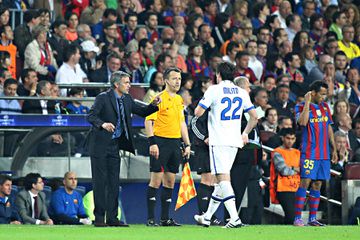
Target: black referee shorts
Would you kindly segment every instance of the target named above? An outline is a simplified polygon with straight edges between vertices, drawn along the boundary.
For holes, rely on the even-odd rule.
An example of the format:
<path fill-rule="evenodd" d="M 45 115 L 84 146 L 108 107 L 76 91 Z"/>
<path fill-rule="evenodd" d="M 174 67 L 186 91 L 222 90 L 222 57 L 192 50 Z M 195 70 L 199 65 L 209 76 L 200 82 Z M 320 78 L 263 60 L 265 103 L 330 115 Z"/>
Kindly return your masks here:
<path fill-rule="evenodd" d="M 204 173 L 210 173 L 211 171 L 210 167 L 210 163 L 209 146 L 205 145 L 200 146 L 198 145 L 193 145 L 194 147 L 195 154 L 194 159 L 193 161 L 195 166 L 194 171 L 196 168 L 197 174 L 199 174 L 200 175 Z"/>
<path fill-rule="evenodd" d="M 159 137 L 155 136 L 155 140 L 159 148 L 159 158 L 157 159 L 151 156 L 150 159 L 150 172 L 165 172 L 178 173 L 179 169 L 179 165 L 182 159 L 181 143 L 180 139 L 167 138 Z"/>

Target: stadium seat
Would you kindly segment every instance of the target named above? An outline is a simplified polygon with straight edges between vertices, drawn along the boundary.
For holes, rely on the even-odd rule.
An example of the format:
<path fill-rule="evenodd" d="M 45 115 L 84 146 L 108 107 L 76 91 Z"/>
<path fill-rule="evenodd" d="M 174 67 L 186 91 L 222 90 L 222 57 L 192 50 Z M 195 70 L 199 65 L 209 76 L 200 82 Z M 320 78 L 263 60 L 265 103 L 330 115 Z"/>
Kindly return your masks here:
<path fill-rule="evenodd" d="M 360 163 L 348 163 L 345 167 L 345 179 L 360 179 Z"/>
<path fill-rule="evenodd" d="M 80 193 L 81 197 L 85 197 L 84 196 L 86 193 L 86 188 L 83 186 L 77 186 L 75 190 L 76 191 L 79 193 Z"/>
<path fill-rule="evenodd" d="M 265 146 L 266 144 L 269 139 L 270 138 L 276 134 L 273 132 L 262 130 L 260 132 L 260 137 L 261 141 Z"/>
<path fill-rule="evenodd" d="M 129 94 L 133 97 L 131 98 L 137 99 L 142 101 L 145 95 L 145 88 L 140 86 L 132 86 L 129 91 Z"/>
<path fill-rule="evenodd" d="M 45 193 L 46 197 L 46 205 L 48 209 L 50 204 L 52 193 L 52 188 L 50 186 L 46 186 L 45 184 L 43 191 Z"/>

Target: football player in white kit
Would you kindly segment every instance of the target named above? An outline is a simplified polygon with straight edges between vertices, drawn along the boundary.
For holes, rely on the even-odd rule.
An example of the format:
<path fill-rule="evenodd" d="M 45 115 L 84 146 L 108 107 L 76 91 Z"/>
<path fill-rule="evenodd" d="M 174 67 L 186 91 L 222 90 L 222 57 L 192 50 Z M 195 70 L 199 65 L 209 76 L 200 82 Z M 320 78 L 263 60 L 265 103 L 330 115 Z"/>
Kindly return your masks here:
<path fill-rule="evenodd" d="M 200 101 L 195 110 L 195 116 L 199 117 L 204 113 L 206 109 L 210 108 L 208 119 L 210 157 L 211 174 L 215 175 L 216 182 L 207 212 L 202 215 L 194 215 L 196 221 L 206 227 L 210 225 L 210 220 L 222 201 L 230 215 L 230 221 L 223 227 L 228 228 L 234 228 L 243 226 L 236 209 L 234 192 L 231 185 L 230 178 L 230 171 L 236 156 L 238 149 L 243 147 L 248 141 L 248 135 L 257 123 L 257 115 L 248 93 L 233 83 L 235 66 L 230 63 L 223 62 L 218 66 L 216 74 L 218 84 L 209 87 Z M 250 118 L 242 134 L 241 132 L 241 118 L 243 111 L 249 114 Z"/>

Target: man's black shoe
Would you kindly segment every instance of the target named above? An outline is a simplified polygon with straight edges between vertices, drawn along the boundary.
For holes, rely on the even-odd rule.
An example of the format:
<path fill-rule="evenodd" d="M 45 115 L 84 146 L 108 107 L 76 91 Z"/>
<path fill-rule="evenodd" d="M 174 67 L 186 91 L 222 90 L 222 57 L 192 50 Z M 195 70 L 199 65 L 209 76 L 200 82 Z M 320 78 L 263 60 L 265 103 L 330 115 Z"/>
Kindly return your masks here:
<path fill-rule="evenodd" d="M 109 225 L 103 222 L 94 222 L 94 226 L 97 227 L 108 227 Z"/>
<path fill-rule="evenodd" d="M 147 222 L 146 226 L 153 227 L 158 227 L 159 225 L 153 220 L 155 219 L 148 219 Z"/>
<path fill-rule="evenodd" d="M 175 226 L 177 227 L 182 225 L 177 223 L 172 219 L 168 219 L 166 220 L 160 220 L 160 226 Z"/>
<path fill-rule="evenodd" d="M 129 227 L 129 225 L 119 221 L 115 221 L 117 222 L 112 222 L 106 223 L 111 227 Z"/>

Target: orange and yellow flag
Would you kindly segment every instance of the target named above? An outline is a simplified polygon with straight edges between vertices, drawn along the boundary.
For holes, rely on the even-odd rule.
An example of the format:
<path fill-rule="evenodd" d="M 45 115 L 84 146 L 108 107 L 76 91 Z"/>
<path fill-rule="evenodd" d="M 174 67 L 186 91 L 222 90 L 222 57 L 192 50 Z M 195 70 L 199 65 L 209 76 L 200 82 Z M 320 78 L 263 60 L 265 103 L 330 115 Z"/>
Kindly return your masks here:
<path fill-rule="evenodd" d="M 183 206 L 184 205 L 191 199 L 197 195 L 193 179 L 192 178 L 190 167 L 188 162 L 186 162 L 184 166 L 178 194 L 178 197 L 175 209 L 176 210 Z"/>

